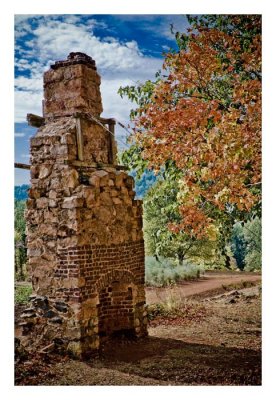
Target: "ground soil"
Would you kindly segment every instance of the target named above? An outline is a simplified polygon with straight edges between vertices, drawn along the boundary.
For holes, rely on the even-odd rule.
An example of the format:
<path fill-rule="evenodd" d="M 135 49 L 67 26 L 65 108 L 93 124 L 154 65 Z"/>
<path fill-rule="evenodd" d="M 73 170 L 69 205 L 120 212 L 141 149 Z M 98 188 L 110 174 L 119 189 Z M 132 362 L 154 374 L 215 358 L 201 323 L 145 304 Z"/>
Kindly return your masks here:
<path fill-rule="evenodd" d="M 223 291 L 224 286 L 239 284 L 243 282 L 257 282 L 261 280 L 260 274 L 239 272 L 215 272 L 211 272 L 206 273 L 196 280 L 184 281 L 179 285 L 163 288 L 147 288 L 146 295 L 147 304 L 158 303 L 166 301 L 172 296 L 180 299 L 190 297 L 196 297 L 201 296 L 208 295 Z"/>
<path fill-rule="evenodd" d="M 169 289 L 147 289 L 147 303 L 162 303 L 165 312 L 153 316 L 154 305 L 149 306 L 150 318 L 148 338 L 134 340 L 124 337 L 110 339 L 102 348 L 99 356 L 83 361 L 73 360 L 65 356 L 51 353 L 43 355 L 27 355 L 16 362 L 15 377 L 15 385 L 183 385 L 261 385 L 261 296 L 260 275 L 210 274 L 197 282 L 185 283 Z"/>

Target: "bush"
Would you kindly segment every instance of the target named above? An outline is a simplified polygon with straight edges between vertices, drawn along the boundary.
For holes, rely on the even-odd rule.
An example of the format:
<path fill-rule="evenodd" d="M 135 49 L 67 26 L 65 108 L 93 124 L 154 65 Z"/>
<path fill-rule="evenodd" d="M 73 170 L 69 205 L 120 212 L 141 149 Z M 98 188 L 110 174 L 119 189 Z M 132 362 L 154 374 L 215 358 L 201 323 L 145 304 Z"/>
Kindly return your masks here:
<path fill-rule="evenodd" d="M 260 271 L 262 264 L 262 227 L 260 218 L 255 218 L 247 222 L 244 226 L 244 234 L 247 245 L 245 260 L 245 265 L 246 263 L 245 270 L 248 271 Z"/>
<path fill-rule="evenodd" d="M 29 297 L 32 293 L 32 287 L 30 286 L 19 286 L 15 288 L 15 304 L 17 305 L 24 304 L 28 303 L 29 299 Z"/>
<path fill-rule="evenodd" d="M 261 218 L 255 217 L 244 224 L 238 223 L 234 225 L 232 237 L 232 244 L 231 246 L 239 268 L 248 271 L 257 271 L 261 270 L 262 258 L 262 231 Z"/>
<path fill-rule="evenodd" d="M 203 304 L 187 301 L 188 300 L 175 295 L 174 293 L 171 293 L 171 296 L 167 298 L 165 302 L 159 303 L 151 304 L 147 306 L 147 312 L 149 323 L 150 321 L 151 326 L 156 326 L 165 322 L 165 325 L 171 325 L 173 320 L 177 320 L 177 326 L 180 322 L 182 324 L 186 321 L 199 321 L 203 319 L 206 314 L 206 309 Z M 153 321 L 155 325 L 151 324 Z"/>
<path fill-rule="evenodd" d="M 191 264 L 185 263 L 182 265 L 177 264 L 176 262 L 169 259 L 161 258 L 158 262 L 153 256 L 146 256 L 145 265 L 145 275 L 146 285 L 149 286 L 163 287 L 175 284 L 179 281 L 186 280 L 196 279 L 200 277 L 200 267 L 197 267 Z"/>

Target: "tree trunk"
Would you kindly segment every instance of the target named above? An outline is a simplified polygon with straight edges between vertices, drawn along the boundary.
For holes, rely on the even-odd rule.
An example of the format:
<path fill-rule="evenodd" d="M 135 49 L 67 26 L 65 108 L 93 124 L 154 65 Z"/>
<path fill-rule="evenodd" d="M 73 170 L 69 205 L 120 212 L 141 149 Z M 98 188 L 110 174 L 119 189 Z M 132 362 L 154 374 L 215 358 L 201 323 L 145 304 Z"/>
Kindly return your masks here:
<path fill-rule="evenodd" d="M 224 265 L 226 269 L 231 270 L 231 259 L 229 255 L 227 253 L 225 249 L 222 251 L 222 255 L 225 257 L 225 261 Z"/>
<path fill-rule="evenodd" d="M 159 258 L 157 254 L 154 254 L 154 256 L 157 262 L 160 262 Z"/>
<path fill-rule="evenodd" d="M 14 254 L 14 259 L 15 271 L 16 276 L 18 272 L 18 251 L 15 247 Z"/>
<path fill-rule="evenodd" d="M 184 257 L 183 253 L 178 253 L 177 256 L 179 264 L 180 265 L 182 266 L 184 262 Z"/>

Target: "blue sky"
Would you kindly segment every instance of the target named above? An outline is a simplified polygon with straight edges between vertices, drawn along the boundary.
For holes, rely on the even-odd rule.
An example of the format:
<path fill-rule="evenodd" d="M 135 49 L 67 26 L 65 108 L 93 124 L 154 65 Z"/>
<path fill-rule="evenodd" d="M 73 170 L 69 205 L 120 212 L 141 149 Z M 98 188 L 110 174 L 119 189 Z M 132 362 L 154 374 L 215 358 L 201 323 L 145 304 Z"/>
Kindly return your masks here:
<path fill-rule="evenodd" d="M 17 162 L 29 163 L 29 138 L 37 131 L 26 124 L 26 113 L 32 113 L 42 115 L 41 104 L 43 96 L 42 85 L 43 72 L 47 70 L 52 63 L 58 60 L 65 59 L 71 51 L 81 51 L 86 53 L 96 60 L 96 64 L 102 79 L 101 89 L 104 109 L 102 117 L 113 117 L 125 124 L 129 122 L 129 112 L 132 104 L 126 99 L 121 99 L 117 93 L 118 87 L 133 84 L 154 78 L 156 71 L 161 69 L 163 60 L 162 54 L 171 48 L 175 48 L 175 41 L 170 29 L 172 23 L 176 30 L 184 31 L 188 25 L 186 17 L 182 15 L 77 15 L 66 14 L 64 15 L 15 15 L 15 158 Z M 18 185 L 29 182 L 29 171 L 15 169 L 15 184 Z M 116 132 L 119 148 L 125 140 L 126 131 L 118 127 Z"/>

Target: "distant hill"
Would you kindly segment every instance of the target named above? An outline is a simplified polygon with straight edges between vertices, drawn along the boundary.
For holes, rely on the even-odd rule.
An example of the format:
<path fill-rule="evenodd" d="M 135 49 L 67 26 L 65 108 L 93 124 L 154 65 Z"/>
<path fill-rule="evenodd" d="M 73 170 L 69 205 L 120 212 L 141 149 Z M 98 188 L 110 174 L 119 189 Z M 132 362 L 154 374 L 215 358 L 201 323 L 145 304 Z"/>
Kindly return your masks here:
<path fill-rule="evenodd" d="M 28 196 L 28 190 L 30 186 L 26 184 L 24 184 L 20 186 L 15 186 L 14 189 L 14 196 L 15 200 L 27 200 Z"/>

